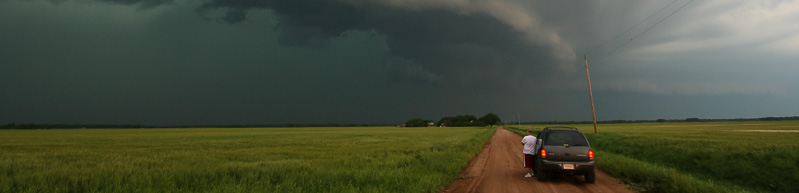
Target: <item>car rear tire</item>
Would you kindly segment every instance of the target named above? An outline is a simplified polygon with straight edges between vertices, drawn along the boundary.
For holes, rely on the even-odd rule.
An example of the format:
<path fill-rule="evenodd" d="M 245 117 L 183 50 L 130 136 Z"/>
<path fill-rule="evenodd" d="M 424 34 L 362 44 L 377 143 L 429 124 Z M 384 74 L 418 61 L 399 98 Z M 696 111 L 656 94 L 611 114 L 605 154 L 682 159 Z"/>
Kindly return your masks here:
<path fill-rule="evenodd" d="M 537 179 L 540 181 L 544 181 L 548 180 L 548 176 L 546 172 L 541 168 L 543 167 L 537 166 L 541 164 L 537 164 L 536 166 L 536 170 L 535 174 Z"/>
<path fill-rule="evenodd" d="M 595 183 L 595 171 L 592 170 L 585 174 L 585 179 L 586 183 L 593 183 L 591 184 Z"/>

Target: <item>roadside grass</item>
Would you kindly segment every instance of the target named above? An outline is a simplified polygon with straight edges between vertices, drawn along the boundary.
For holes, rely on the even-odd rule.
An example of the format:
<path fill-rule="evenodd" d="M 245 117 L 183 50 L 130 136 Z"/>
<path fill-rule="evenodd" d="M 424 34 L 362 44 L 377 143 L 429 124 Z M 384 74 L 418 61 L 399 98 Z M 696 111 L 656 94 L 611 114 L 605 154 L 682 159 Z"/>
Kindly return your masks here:
<path fill-rule="evenodd" d="M 599 134 L 593 134 L 593 125 L 565 125 L 576 127 L 585 133 L 595 151 L 598 167 L 634 186 L 648 192 L 799 192 L 799 148 L 799 132 L 750 132 L 754 130 L 799 130 L 799 121 L 776 121 L 774 122 L 714 122 L 668 123 L 610 124 L 599 124 Z M 536 132 L 550 125 L 533 125 Z M 514 128 L 516 133 L 521 133 L 531 125 L 526 125 L 522 129 Z"/>
<path fill-rule="evenodd" d="M 625 157 L 617 154 L 600 151 L 596 151 L 596 166 L 606 172 L 621 179 L 623 183 L 628 185 L 634 190 L 642 192 L 683 192 L 712 193 L 755 192 L 751 190 L 745 190 L 741 187 L 728 184 L 723 184 L 709 180 L 704 180 L 679 171 L 673 168 Z"/>
<path fill-rule="evenodd" d="M 102 129 L 80 130 L 0 130 L 0 192 L 434 192 L 453 181 L 493 134 L 494 128 L 429 128 L 357 127 L 353 128 L 200 128 L 178 129 Z"/>
<path fill-rule="evenodd" d="M 533 129 L 531 128 L 525 128 L 518 126 L 506 126 L 508 127 L 503 127 L 506 129 L 521 136 L 526 136 L 526 131 L 529 129 Z M 534 128 L 532 131 L 534 136 L 537 136 L 538 134 L 543 128 L 535 130 Z"/>

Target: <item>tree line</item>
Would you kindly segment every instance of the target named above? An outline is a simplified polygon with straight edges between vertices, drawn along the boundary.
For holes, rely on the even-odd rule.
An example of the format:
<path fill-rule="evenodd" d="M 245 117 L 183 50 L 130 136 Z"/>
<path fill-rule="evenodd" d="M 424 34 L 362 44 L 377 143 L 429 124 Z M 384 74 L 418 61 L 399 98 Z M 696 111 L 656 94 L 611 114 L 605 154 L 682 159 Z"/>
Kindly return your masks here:
<path fill-rule="evenodd" d="M 0 129 L 75 129 L 98 128 L 156 128 L 153 126 L 138 125 L 128 124 L 69 124 L 44 124 L 24 123 L 20 124 L 14 123 L 10 123 L 5 125 L 0 125 Z"/>
<path fill-rule="evenodd" d="M 436 122 L 429 120 L 419 118 L 415 118 L 408 121 L 405 124 L 406 127 L 425 127 L 429 126 L 450 127 L 477 126 L 485 126 L 496 125 L 502 122 L 499 116 L 493 113 L 489 113 L 479 118 L 469 114 L 453 116 L 444 117 L 440 119 Z"/>
<path fill-rule="evenodd" d="M 224 128 L 243 127 L 355 127 L 378 126 L 385 126 L 388 124 L 338 124 L 334 123 L 324 124 L 281 124 L 259 125 L 190 125 L 168 126 L 139 125 L 133 124 L 43 124 L 25 123 L 21 124 L 13 123 L 0 125 L 0 129 L 83 129 L 106 128 L 182 128 L 209 127 L 220 127 Z M 489 113 L 479 118 L 469 114 L 446 117 L 441 118 L 437 121 L 428 120 L 417 118 L 411 119 L 404 124 L 409 127 L 425 127 L 432 122 L 434 126 L 486 126 L 502 124 L 500 117 L 493 113 Z M 610 124 L 613 123 L 641 123 L 664 122 L 710 122 L 733 121 L 799 121 L 799 116 L 791 116 L 789 117 L 772 117 L 750 118 L 722 119 L 703 119 L 699 118 L 673 119 L 639 120 L 614 120 L 598 121 L 598 123 Z M 535 124 L 588 124 L 593 123 L 590 121 L 539 121 Z"/>

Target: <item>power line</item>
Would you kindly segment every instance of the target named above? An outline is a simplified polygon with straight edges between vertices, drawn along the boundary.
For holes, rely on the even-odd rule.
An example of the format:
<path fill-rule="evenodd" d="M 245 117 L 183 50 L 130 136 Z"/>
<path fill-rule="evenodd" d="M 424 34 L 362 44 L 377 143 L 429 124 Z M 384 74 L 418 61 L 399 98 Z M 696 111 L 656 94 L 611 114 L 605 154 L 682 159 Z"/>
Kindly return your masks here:
<path fill-rule="evenodd" d="M 641 35 L 647 32 L 659 24 L 664 21 L 668 18 L 675 14 L 675 13 L 679 11 L 685 7 L 689 4 L 693 2 L 695 0 L 690 0 L 690 1 L 682 6 L 659 21 L 652 26 L 648 28 L 643 32 L 632 38 L 631 38 L 630 42 L 631 41 L 637 38 Z"/>
<path fill-rule="evenodd" d="M 621 45 L 615 48 L 607 54 L 604 56 L 611 55 L 614 53 L 619 49 L 625 46 L 642 35 L 661 23 L 673 15 L 681 10 L 688 5 L 694 1 L 695 0 L 690 0 L 689 2 L 683 5 L 668 15 L 657 22 L 653 25 L 647 28 L 647 29 L 636 35 L 628 41 L 625 42 Z M 653 16 L 658 14 L 661 11 L 668 7 L 669 7 L 677 1 L 679 1 L 680 0 L 675 0 L 675 1 L 666 6 L 654 14 L 645 19 L 638 23 L 640 24 L 649 19 Z M 624 32 L 618 35 L 617 36 L 617 37 L 610 41 L 608 41 L 608 43 L 613 41 L 623 34 L 627 33 L 627 31 L 629 31 L 637 26 L 638 24 L 636 24 L 636 25 Z M 599 61 L 597 60 L 602 59 L 605 57 L 600 57 L 599 59 L 595 59 L 594 61 Z M 594 50 L 590 51 L 593 52 Z"/>
<path fill-rule="evenodd" d="M 621 33 L 620 33 L 610 40 L 605 42 L 599 46 L 586 53 L 586 55 L 589 55 L 598 49 L 603 47 L 607 45 L 609 43 L 614 41 L 623 35 L 627 33 L 641 24 L 650 19 L 654 16 L 658 14 L 675 3 L 680 0 L 674 0 L 669 4 L 663 7 L 659 10 L 646 18 L 640 21 L 628 29 Z"/>

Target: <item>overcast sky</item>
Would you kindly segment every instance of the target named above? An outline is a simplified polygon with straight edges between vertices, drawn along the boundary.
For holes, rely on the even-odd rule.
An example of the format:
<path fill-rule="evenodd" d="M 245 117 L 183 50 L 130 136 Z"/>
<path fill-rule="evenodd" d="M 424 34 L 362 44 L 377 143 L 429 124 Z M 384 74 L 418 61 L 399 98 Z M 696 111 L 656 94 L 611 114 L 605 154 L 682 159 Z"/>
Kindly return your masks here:
<path fill-rule="evenodd" d="M 322 123 L 399 123 L 416 117 L 433 120 L 460 114 L 483 115 L 494 112 L 507 122 L 519 114 L 523 121 L 575 121 L 592 120 L 583 57 L 588 56 L 598 120 L 615 120 L 709 118 L 740 118 L 799 115 L 799 1 L 699 0 L 658 1 L 402 0 L 287 0 L 283 1 L 217 0 L 0 0 L 0 124 L 12 123 L 123 124 L 167 125 Z"/>

